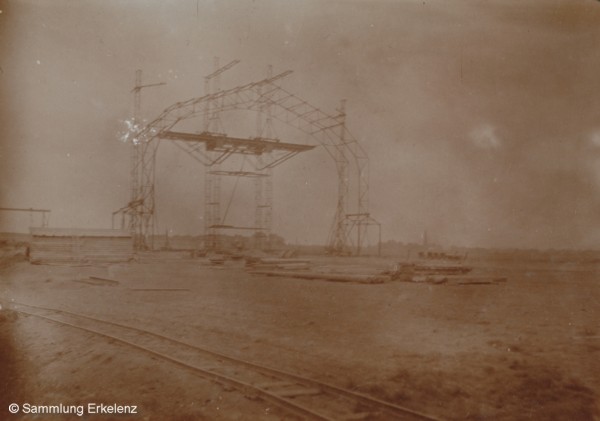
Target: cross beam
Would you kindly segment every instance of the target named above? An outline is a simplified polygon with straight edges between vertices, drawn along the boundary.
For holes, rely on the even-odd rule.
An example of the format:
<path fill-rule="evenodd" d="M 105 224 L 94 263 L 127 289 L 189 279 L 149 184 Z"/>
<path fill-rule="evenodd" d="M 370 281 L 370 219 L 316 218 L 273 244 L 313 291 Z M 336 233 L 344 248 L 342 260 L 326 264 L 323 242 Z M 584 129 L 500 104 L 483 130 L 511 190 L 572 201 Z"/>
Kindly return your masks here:
<path fill-rule="evenodd" d="M 172 131 L 168 131 L 161 133 L 161 139 L 191 142 L 204 142 L 207 151 L 226 152 L 230 152 L 243 154 L 260 155 L 266 153 L 279 151 L 286 152 L 301 152 L 313 149 L 316 146 L 289 143 L 268 139 L 256 138 L 252 139 L 232 137 L 220 134 L 206 133 L 206 132 L 198 134 Z"/>

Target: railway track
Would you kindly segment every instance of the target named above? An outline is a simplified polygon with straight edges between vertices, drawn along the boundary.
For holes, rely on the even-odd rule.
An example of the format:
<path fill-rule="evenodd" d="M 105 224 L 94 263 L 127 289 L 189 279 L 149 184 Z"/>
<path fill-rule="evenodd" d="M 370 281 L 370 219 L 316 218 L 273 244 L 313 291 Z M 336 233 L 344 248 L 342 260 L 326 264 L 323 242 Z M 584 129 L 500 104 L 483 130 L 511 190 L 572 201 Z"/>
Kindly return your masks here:
<path fill-rule="evenodd" d="M 11 309 L 22 314 L 93 334 L 111 340 L 152 355 L 225 386 L 235 388 L 250 399 L 261 399 L 277 406 L 303 419 L 318 420 L 438 420 L 438 418 L 333 385 L 276 369 L 257 364 L 193 345 L 156 333 L 130 326 L 63 310 L 35 306 L 12 302 Z"/>

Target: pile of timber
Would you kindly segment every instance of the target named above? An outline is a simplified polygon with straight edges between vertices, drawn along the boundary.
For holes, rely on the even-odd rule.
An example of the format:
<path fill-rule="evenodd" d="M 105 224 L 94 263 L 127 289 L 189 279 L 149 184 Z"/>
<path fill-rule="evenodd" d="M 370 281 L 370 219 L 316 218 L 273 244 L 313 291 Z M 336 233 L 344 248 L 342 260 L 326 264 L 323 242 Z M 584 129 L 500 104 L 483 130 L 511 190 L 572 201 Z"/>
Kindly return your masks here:
<path fill-rule="evenodd" d="M 305 270 L 310 267 L 311 261 L 307 259 L 293 258 L 283 258 L 262 257 L 256 258 L 246 259 L 246 267 L 250 269 L 263 270 L 273 270 L 277 269 L 286 270 Z"/>
<path fill-rule="evenodd" d="M 492 285 L 506 282 L 507 279 L 503 277 L 477 276 L 466 275 L 474 269 L 472 267 L 466 266 L 461 263 L 454 264 L 431 262 L 403 262 L 395 266 L 393 270 L 382 273 L 390 276 L 392 280 L 421 283 L 442 284 L 450 282 L 454 284 L 463 285 Z"/>
<path fill-rule="evenodd" d="M 383 283 L 391 279 L 388 275 L 372 275 L 341 273 L 326 273 L 311 271 L 296 271 L 274 270 L 254 270 L 249 273 L 271 276 L 286 277 L 316 280 L 323 280 L 337 282 L 348 282 L 368 284 L 376 284 Z"/>
<path fill-rule="evenodd" d="M 396 265 L 392 271 L 385 272 L 391 276 L 392 280 L 411 281 L 417 281 L 423 278 L 437 278 L 455 275 L 463 275 L 470 272 L 473 268 L 460 264 L 447 264 L 432 262 L 404 262 Z"/>
<path fill-rule="evenodd" d="M 222 256 L 213 256 L 208 259 L 210 264 L 213 265 L 221 266 L 225 264 L 225 258 Z"/>
<path fill-rule="evenodd" d="M 507 281 L 507 277 L 483 277 L 481 276 L 477 277 L 469 276 L 467 277 L 461 277 L 455 282 L 459 285 L 497 285 L 503 283 Z"/>

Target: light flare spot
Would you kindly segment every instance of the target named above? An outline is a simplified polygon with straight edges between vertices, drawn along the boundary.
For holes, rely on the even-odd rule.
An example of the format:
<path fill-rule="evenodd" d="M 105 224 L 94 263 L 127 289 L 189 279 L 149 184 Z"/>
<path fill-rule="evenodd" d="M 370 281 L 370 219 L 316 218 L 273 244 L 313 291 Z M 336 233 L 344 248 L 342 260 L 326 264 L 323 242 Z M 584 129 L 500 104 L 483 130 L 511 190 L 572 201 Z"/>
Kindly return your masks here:
<path fill-rule="evenodd" d="M 600 130 L 596 130 L 595 132 L 591 133 L 590 137 L 589 135 L 590 144 L 594 147 L 600 148 Z"/>
<path fill-rule="evenodd" d="M 499 149 L 502 145 L 502 140 L 496 133 L 496 129 L 492 126 L 488 124 L 484 124 L 479 126 L 472 130 L 469 134 L 469 138 L 474 145 L 482 149 L 494 150 Z"/>

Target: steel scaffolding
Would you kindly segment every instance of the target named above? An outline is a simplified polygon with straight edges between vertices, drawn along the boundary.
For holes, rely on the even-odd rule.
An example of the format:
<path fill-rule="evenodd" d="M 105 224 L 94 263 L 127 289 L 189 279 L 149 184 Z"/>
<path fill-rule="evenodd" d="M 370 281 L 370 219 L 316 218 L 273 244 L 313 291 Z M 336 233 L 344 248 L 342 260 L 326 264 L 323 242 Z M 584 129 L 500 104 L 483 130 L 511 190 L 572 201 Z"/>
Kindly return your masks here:
<path fill-rule="evenodd" d="M 159 140 L 169 141 L 205 166 L 205 231 L 208 246 L 217 248 L 217 229 L 234 228 L 223 224 L 220 205 L 220 176 L 255 177 L 255 230 L 268 240 L 272 221 L 272 172 L 273 168 L 312 146 L 281 142 L 273 137 L 272 124 L 275 120 L 298 130 L 323 147 L 335 163 L 338 182 L 336 209 L 327 244 L 328 251 L 335 254 L 361 254 L 369 226 L 381 226 L 369 213 L 368 185 L 368 158 L 364 149 L 348 130 L 346 124 L 345 100 L 335 114 L 327 113 L 280 86 L 278 82 L 293 72 L 287 71 L 273 76 L 270 71 L 265 79 L 223 90 L 219 87 L 219 75 L 235 65 L 237 60 L 223 67 L 215 60 L 215 71 L 205 78 L 205 94 L 167 107 L 161 114 L 138 131 L 134 140 L 138 147 L 138 154 L 132 167 L 139 170 L 139 183 L 130 201 L 137 206 L 130 216 L 142 242 L 137 248 L 147 247 L 145 240 L 151 235 L 154 224 L 154 193 L 155 163 Z M 241 138 L 228 136 L 222 132 L 220 113 L 235 110 L 244 110 L 257 112 L 257 136 L 253 138 Z M 252 171 L 225 171 L 219 166 L 234 155 L 247 157 L 254 167 Z M 204 123 L 203 133 L 189 133 L 173 130 L 179 122 L 201 116 Z M 351 196 L 355 199 L 353 212 L 348 211 Z"/>
<path fill-rule="evenodd" d="M 154 228 L 154 192 L 156 155 L 158 146 L 156 142 L 142 142 L 138 136 L 143 126 L 143 121 L 141 117 L 141 91 L 145 88 L 166 85 L 164 82 L 142 85 L 142 70 L 135 70 L 135 85 L 132 91 L 134 95 L 134 103 L 133 118 L 129 127 L 131 138 L 127 137 L 131 141 L 130 158 L 130 181 L 131 185 L 130 200 L 125 206 L 113 212 L 112 216 L 114 229 L 116 217 L 121 217 L 121 229 L 128 228 L 132 235 L 135 250 L 152 248 Z"/>

